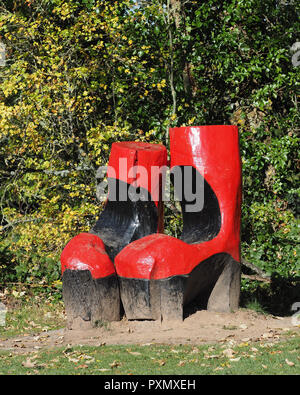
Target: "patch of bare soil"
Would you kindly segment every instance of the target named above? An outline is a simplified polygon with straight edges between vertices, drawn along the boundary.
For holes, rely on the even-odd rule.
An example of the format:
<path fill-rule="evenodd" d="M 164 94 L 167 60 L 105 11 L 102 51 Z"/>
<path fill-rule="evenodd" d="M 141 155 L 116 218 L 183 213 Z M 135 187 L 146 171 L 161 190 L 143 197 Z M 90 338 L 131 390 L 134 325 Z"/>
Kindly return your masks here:
<path fill-rule="evenodd" d="M 191 315 L 181 322 L 137 321 L 129 321 L 125 319 L 121 321 L 108 323 L 96 328 L 91 328 L 89 323 L 80 320 L 75 323 L 75 329 L 70 330 L 66 328 L 54 331 L 43 332 L 34 336 L 22 336 L 18 338 L 2 340 L 0 342 L 0 349 L 24 353 L 50 348 L 79 345 L 90 345 L 94 346 L 130 344 L 144 345 L 153 344 L 190 344 L 195 345 L 207 343 L 223 343 L 228 342 L 232 344 L 244 342 L 263 341 L 275 342 L 279 340 L 290 331 L 300 333 L 300 327 L 293 325 L 291 317 L 277 317 L 257 313 L 251 310 L 242 309 L 233 313 L 218 313 L 201 310 Z"/>

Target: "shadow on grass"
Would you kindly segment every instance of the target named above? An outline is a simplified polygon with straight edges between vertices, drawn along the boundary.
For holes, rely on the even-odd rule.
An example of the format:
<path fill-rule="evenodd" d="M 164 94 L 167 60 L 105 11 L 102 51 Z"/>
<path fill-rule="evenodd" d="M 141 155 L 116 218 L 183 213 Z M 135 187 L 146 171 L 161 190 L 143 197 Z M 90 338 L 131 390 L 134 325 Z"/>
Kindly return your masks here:
<path fill-rule="evenodd" d="M 255 286 L 249 290 L 242 290 L 240 302 L 240 306 L 250 308 L 252 304 L 253 309 L 262 312 L 278 316 L 290 316 L 292 313 L 292 307 L 294 303 L 299 302 L 300 304 L 300 277 L 287 278 L 283 277 L 278 274 L 272 274 L 270 284 L 256 282 Z"/>

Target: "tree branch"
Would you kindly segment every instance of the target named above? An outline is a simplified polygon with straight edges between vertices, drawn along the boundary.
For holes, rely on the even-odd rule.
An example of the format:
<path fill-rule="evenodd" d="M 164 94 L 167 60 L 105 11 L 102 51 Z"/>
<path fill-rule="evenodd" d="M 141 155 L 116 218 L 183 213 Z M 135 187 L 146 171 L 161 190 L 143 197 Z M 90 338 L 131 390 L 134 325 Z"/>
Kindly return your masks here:
<path fill-rule="evenodd" d="M 261 269 L 254 265 L 254 264 L 247 261 L 243 259 L 241 259 L 241 264 L 249 268 L 258 274 L 261 278 L 266 279 L 270 279 L 270 276 L 269 276 Z"/>
<path fill-rule="evenodd" d="M 271 283 L 271 279 L 269 278 L 265 278 L 255 275 L 250 275 L 242 274 L 242 278 L 245 278 L 251 280 L 259 281 L 269 283 Z"/>

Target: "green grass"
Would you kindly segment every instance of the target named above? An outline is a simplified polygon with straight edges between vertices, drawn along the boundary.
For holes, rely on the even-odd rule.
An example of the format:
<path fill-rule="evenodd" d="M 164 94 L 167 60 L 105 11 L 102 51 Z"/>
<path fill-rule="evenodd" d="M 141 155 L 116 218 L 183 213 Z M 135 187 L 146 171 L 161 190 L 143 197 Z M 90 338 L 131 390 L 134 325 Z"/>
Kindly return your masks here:
<path fill-rule="evenodd" d="M 230 349 L 225 345 L 207 346 L 189 346 L 183 345 L 179 346 L 161 345 L 135 346 L 106 346 L 92 347 L 82 346 L 37 351 L 21 355 L 8 352 L 0 352 L 0 374 L 9 374 L 16 375 L 25 374 L 78 375 L 82 374 L 95 375 L 209 375 L 213 374 L 230 375 L 291 375 L 300 374 L 300 336 L 294 333 L 293 337 L 275 344 L 259 343 L 242 343 Z"/>
<path fill-rule="evenodd" d="M 24 334 L 32 334 L 40 332 L 44 330 L 53 330 L 61 328 L 65 326 L 64 307 L 62 302 L 54 302 L 36 297 L 34 298 L 29 298 L 21 300 L 17 300 L 12 306 L 8 308 L 5 318 L 6 322 L 6 326 L 0 326 L 0 339 L 23 335 Z"/>
<path fill-rule="evenodd" d="M 239 344 L 233 347 L 228 343 L 213 345 L 194 346 L 190 345 L 156 345 L 100 346 L 96 347 L 86 346 L 36 350 L 29 353 L 21 354 L 14 351 L 8 352 L 0 349 L 0 374 L 18 375 L 23 374 L 79 375 L 84 374 L 97 375 L 213 375 L 219 374 L 224 375 L 259 375 L 274 374 L 281 375 L 300 374 L 300 332 L 288 331 L 280 342 L 271 344 L 264 341 Z M 29 298 L 11 303 L 6 316 L 6 327 L 0 327 L 0 341 L 7 338 L 57 329 L 65 326 L 64 306 L 62 302 L 35 297 Z M 236 329 L 233 325 L 225 329 Z"/>

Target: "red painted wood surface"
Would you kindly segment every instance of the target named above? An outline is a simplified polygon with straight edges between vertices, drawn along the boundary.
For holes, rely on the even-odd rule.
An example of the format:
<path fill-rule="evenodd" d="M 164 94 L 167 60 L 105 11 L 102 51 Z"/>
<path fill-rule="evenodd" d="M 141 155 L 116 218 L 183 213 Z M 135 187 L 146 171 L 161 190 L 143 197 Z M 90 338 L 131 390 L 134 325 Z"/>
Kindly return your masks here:
<path fill-rule="evenodd" d="M 115 273 L 114 265 L 106 253 L 104 244 L 98 236 L 88 233 L 80 233 L 70 240 L 64 249 L 61 255 L 61 269 L 63 274 L 66 269 L 75 270 L 89 270 L 93 278 L 97 279 L 98 278 L 106 277 Z"/>
<path fill-rule="evenodd" d="M 108 169 L 107 176 L 112 178 L 116 178 L 129 184 L 148 190 L 157 207 L 160 200 L 160 176 L 159 169 L 162 167 L 167 165 L 167 151 L 166 147 L 160 144 L 156 144 L 140 142 L 117 142 L 112 144 Z M 136 170 L 130 171 L 134 166 L 137 166 Z M 155 167 L 158 171 L 153 171 Z"/>
<path fill-rule="evenodd" d="M 236 126 L 219 126 L 182 127 L 170 129 L 171 166 L 194 166 L 210 185 L 217 197 L 221 213 L 221 228 L 218 234 L 214 239 L 198 244 L 190 245 L 173 237 L 161 234 L 149 235 L 128 245 L 116 256 L 115 263 L 117 274 L 122 277 L 128 278 L 151 279 L 158 279 L 167 278 L 171 276 L 188 274 L 201 262 L 215 254 L 224 252 L 230 254 L 236 261 L 240 261 L 240 228 L 241 194 L 241 168 L 238 131 Z"/>

